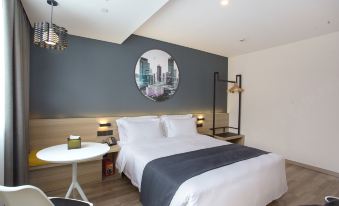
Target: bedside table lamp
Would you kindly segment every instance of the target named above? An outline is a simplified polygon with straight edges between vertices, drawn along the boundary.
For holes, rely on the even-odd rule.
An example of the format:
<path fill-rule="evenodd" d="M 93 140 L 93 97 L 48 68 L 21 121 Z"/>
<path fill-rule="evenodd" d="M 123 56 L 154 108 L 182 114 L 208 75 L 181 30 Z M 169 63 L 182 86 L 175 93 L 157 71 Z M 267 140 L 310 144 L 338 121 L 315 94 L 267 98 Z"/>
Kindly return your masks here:
<path fill-rule="evenodd" d="M 106 138 L 102 141 L 105 143 L 106 143 L 110 146 L 116 145 L 117 143 L 116 139 L 113 136 L 112 124 L 110 122 L 102 121 L 100 122 L 99 123 L 99 127 L 97 132 L 97 136 L 100 137 L 102 137 Z"/>
<path fill-rule="evenodd" d="M 239 104 L 238 109 L 238 123 L 237 127 L 229 127 L 231 126 L 224 127 L 220 127 L 226 129 L 233 129 L 237 130 L 237 135 L 240 135 L 241 127 L 241 93 L 243 92 L 242 85 L 242 77 L 240 74 L 236 75 L 236 79 L 235 81 L 227 80 L 220 79 L 219 74 L 219 72 L 214 72 L 214 78 L 213 97 L 213 123 L 212 133 L 214 137 L 216 133 L 215 132 L 216 129 L 221 129 L 215 127 L 215 119 L 216 95 L 216 88 L 217 82 L 223 82 L 226 86 L 227 89 L 228 83 L 232 83 L 234 85 L 228 90 L 225 91 L 227 92 L 234 93 L 238 93 L 238 100 Z M 236 134 L 230 133 L 225 133 L 224 131 L 223 135 L 228 136 L 232 136 Z M 226 109 L 227 111 L 227 106 Z"/>
<path fill-rule="evenodd" d="M 196 123 L 197 127 L 203 127 L 203 123 L 205 119 L 202 115 L 198 115 L 196 119 L 197 119 L 197 125 Z"/>
<path fill-rule="evenodd" d="M 97 133 L 98 138 L 100 136 L 108 136 L 113 135 L 113 130 L 111 129 L 111 125 L 112 126 L 110 122 L 101 121 L 100 123 L 99 121 L 99 127 Z"/>

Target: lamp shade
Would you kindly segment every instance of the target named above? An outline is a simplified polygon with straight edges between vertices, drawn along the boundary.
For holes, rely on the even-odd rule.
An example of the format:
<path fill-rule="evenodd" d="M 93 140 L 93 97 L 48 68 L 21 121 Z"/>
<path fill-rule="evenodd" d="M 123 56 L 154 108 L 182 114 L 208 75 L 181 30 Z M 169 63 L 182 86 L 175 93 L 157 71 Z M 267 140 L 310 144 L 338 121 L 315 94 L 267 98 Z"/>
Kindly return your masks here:
<path fill-rule="evenodd" d="M 60 50 L 64 50 L 68 46 L 67 35 L 67 30 L 64 28 L 48 22 L 39 22 L 34 24 L 34 37 L 33 42 L 36 46 L 44 48 Z"/>
<path fill-rule="evenodd" d="M 39 22 L 34 24 L 34 35 L 33 44 L 39 47 L 50 49 L 63 50 L 68 47 L 67 35 L 68 37 L 67 30 L 64 28 L 53 24 L 53 8 L 54 6 L 58 6 L 58 3 L 54 0 L 47 0 L 47 4 L 51 5 L 51 9 L 50 22 L 45 21 L 43 22 Z"/>
<path fill-rule="evenodd" d="M 243 89 L 239 87 L 240 86 L 236 83 L 234 83 L 232 87 L 228 90 L 230 93 L 239 93 L 243 92 Z"/>

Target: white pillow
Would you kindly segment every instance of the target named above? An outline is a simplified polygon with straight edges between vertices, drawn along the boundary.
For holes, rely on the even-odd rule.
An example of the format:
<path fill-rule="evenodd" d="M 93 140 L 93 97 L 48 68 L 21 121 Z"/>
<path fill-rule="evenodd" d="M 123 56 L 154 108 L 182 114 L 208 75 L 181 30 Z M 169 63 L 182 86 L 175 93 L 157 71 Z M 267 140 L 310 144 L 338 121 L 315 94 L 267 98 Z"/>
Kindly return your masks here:
<path fill-rule="evenodd" d="M 169 136 L 167 135 L 168 127 L 166 121 L 166 120 L 171 119 L 191 119 L 193 115 L 191 114 L 187 114 L 183 115 L 164 115 L 160 116 L 160 118 L 164 134 L 166 135 L 164 136 Z"/>
<path fill-rule="evenodd" d="M 129 121 L 143 121 L 153 119 L 160 119 L 156 116 L 140 116 L 136 117 L 123 117 L 119 119 L 116 120 L 118 128 L 119 138 L 121 142 L 127 142 L 128 140 L 126 129 L 125 130 L 124 123 L 125 123 Z"/>
<path fill-rule="evenodd" d="M 195 135 L 199 132 L 197 132 L 196 122 L 196 118 L 191 118 L 189 119 L 169 119 L 165 120 L 167 127 L 167 137 L 172 137 L 181 136 L 186 135 L 184 136 L 191 135 Z"/>
<path fill-rule="evenodd" d="M 142 142 L 154 140 L 155 139 L 164 138 L 161 128 L 160 121 L 160 119 L 148 119 L 144 121 L 128 121 L 123 124 L 126 130 L 127 138 L 128 143 Z"/>

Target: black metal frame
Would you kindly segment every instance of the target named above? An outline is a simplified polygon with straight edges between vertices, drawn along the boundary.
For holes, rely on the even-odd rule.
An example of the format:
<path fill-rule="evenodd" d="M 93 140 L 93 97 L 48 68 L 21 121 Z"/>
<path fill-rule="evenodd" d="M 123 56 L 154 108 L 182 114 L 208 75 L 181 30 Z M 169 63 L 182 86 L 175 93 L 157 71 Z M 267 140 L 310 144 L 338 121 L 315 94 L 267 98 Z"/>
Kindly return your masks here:
<path fill-rule="evenodd" d="M 219 78 L 219 72 L 214 72 L 214 77 L 213 96 L 213 124 L 212 133 L 214 137 L 215 135 L 215 130 L 221 128 L 216 128 L 215 125 L 215 119 L 216 95 L 216 83 L 218 82 L 222 82 L 226 83 L 226 87 L 228 90 L 228 83 L 237 83 L 241 89 L 242 87 L 242 77 L 240 74 L 236 75 L 236 79 L 235 81 L 225 80 Z M 236 127 L 231 127 L 229 126 L 225 127 L 221 127 L 225 129 L 227 128 L 234 129 L 238 130 L 237 131 L 237 134 L 240 135 L 241 127 L 241 92 L 239 92 L 238 95 L 238 103 L 239 101 L 238 110 L 238 126 Z M 226 112 L 227 110 L 227 104 L 226 106 Z"/>

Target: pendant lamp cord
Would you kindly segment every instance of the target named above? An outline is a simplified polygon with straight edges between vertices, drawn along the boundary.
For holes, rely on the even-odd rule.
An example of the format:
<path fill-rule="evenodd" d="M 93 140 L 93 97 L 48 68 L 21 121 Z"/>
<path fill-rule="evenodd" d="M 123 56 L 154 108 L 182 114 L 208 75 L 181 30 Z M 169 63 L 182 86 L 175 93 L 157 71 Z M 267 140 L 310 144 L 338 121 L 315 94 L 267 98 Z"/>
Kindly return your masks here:
<path fill-rule="evenodd" d="M 54 4 L 54 0 L 52 0 L 51 3 L 51 12 L 50 23 L 50 27 L 53 27 L 52 19 L 53 17 L 53 9 L 54 5 L 52 4 Z"/>

